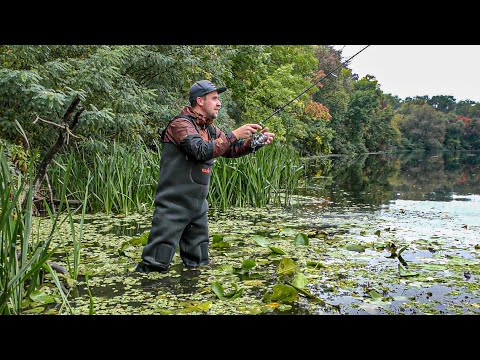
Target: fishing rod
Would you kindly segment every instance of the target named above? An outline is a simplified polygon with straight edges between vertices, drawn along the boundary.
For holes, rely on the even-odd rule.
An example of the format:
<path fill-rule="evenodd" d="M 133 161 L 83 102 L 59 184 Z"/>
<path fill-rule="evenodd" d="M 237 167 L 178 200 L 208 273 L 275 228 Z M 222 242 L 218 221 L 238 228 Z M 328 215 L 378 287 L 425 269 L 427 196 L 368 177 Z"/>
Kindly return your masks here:
<path fill-rule="evenodd" d="M 270 115 L 258 124 L 264 127 L 263 123 L 280 112 L 284 110 L 287 106 L 300 97 L 315 86 L 321 81 L 325 79 L 327 76 L 332 75 L 337 76 L 333 73 L 340 68 L 349 63 L 352 59 L 372 45 L 367 45 L 362 49 L 345 61 L 316 81 L 310 86 L 300 93 L 295 97 L 284 105 L 276 110 Z M 263 144 L 267 137 L 264 133 L 260 133 L 258 134 L 254 134 L 252 141 L 252 147 L 254 148 L 258 146 Z M 345 46 L 341 49 L 343 50 Z"/>
<path fill-rule="evenodd" d="M 287 106 L 297 99 L 312 88 L 317 85 L 317 84 L 328 76 L 333 74 L 335 76 L 333 73 L 343 66 L 349 62 L 355 57 L 366 49 L 372 45 L 367 45 L 362 49 L 345 61 L 329 72 L 318 80 L 313 83 L 312 85 L 300 93 L 294 98 L 281 107 L 276 110 L 269 116 L 262 121 L 262 123 L 266 121 L 281 111 Z"/>

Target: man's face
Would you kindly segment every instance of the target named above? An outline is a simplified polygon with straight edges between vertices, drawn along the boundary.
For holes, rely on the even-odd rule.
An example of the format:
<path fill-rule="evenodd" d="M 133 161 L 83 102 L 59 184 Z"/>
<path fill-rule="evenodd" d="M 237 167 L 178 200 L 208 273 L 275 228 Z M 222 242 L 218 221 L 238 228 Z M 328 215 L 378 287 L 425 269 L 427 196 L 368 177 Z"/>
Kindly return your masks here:
<path fill-rule="evenodd" d="M 205 112 L 205 114 L 208 118 L 213 119 L 217 118 L 219 111 L 221 107 L 221 103 L 217 91 L 213 91 L 205 95 L 202 99 L 204 100 L 202 105 L 204 105 L 202 107 Z"/>

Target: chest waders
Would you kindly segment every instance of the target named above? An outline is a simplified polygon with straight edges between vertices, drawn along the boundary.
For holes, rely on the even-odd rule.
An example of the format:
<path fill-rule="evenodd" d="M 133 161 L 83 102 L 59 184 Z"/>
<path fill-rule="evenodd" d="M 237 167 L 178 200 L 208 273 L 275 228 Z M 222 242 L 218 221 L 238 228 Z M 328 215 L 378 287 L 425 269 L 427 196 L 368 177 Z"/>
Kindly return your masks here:
<path fill-rule="evenodd" d="M 207 212 L 208 208 L 207 198 L 211 173 L 214 160 L 200 161 L 189 158 L 179 147 L 172 143 L 162 142 L 162 153 L 160 167 L 160 173 L 155 200 L 155 208 L 152 220 L 152 224 L 147 245 L 143 248 L 142 257 L 143 263 L 148 267 L 161 271 L 167 271 L 179 244 L 180 250 L 180 255 L 184 264 L 189 267 L 197 267 L 209 263 L 208 249 L 209 245 Z M 215 139 L 214 131 L 209 131 L 210 138 Z M 192 118 L 181 116 L 190 121 L 195 124 Z M 165 130 L 162 135 L 162 140 Z"/>

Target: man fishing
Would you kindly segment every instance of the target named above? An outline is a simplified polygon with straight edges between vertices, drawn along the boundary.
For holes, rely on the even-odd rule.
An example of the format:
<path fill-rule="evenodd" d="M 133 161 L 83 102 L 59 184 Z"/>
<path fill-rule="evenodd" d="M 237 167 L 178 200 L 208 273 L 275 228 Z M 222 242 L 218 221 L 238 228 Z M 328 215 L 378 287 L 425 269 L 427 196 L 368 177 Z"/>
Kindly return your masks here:
<path fill-rule="evenodd" d="M 220 94 L 228 89 L 224 87 L 216 87 L 211 81 L 202 80 L 194 83 L 190 88 L 189 97 L 190 106 L 186 106 L 179 115 L 171 120 L 161 134 L 162 152 L 159 180 L 155 200 L 155 206 L 150 234 L 142 253 L 142 261 L 138 264 L 136 271 L 146 273 L 153 271 L 164 272 L 168 270 L 178 245 L 180 245 L 180 255 L 185 266 L 192 269 L 209 263 L 208 249 L 209 245 L 207 213 L 208 209 L 207 197 L 211 173 L 214 159 L 221 156 L 233 158 L 247 155 L 272 142 L 275 135 L 259 124 L 248 123 L 226 134 L 213 124 L 221 107 Z M 252 138 L 255 133 L 257 141 L 252 142 Z"/>

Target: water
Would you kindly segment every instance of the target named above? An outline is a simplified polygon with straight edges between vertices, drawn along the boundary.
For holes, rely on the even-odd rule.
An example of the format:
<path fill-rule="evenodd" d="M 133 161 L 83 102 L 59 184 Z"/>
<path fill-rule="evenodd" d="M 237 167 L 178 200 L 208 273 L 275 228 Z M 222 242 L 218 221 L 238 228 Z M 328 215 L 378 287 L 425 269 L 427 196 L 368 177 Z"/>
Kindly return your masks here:
<path fill-rule="evenodd" d="M 151 214 L 135 214 L 122 219 L 93 215 L 94 221 L 87 221 L 83 251 L 82 270 L 90 273 L 89 282 L 98 314 L 258 314 L 346 314 L 351 315 L 374 314 L 479 314 L 480 242 L 480 153 L 438 154 L 409 153 L 401 155 L 387 154 L 309 159 L 306 163 L 304 181 L 289 208 L 234 209 L 222 214 L 210 213 L 210 236 L 221 234 L 227 247 L 210 247 L 211 265 L 196 271 L 185 270 L 177 253 L 168 274 L 140 274 L 131 272 L 140 258 L 141 246 L 124 246 L 133 236 L 138 236 L 150 226 Z M 325 302 L 325 306 L 304 296 L 291 303 L 266 303 L 262 297 L 283 280 L 276 270 L 282 257 L 291 258 L 308 281 L 304 289 Z M 242 296 L 234 300 L 218 300 L 212 291 L 212 282 L 220 282 L 228 294 L 236 285 L 244 290 Z M 89 300 L 83 287 L 73 305 L 78 313 L 88 313 Z M 268 247 L 262 247 L 252 240 L 254 235 L 265 236 L 272 246 L 282 249 L 286 255 L 273 254 Z M 237 275 L 232 270 L 247 259 L 253 259 L 257 265 L 247 274 Z M 298 233 L 308 234 L 309 246 L 295 246 L 293 240 Z M 322 267 L 307 266 L 307 262 L 318 262 Z"/>
<path fill-rule="evenodd" d="M 351 157 L 318 158 L 307 161 L 305 176 L 308 180 L 301 193 L 328 199 L 332 207 L 342 207 L 348 204 L 376 207 L 393 204 L 397 200 L 448 202 L 455 201 L 478 202 L 480 195 L 480 153 L 450 153 L 432 154 L 420 152 L 401 154 L 376 154 Z"/>

